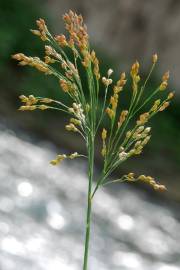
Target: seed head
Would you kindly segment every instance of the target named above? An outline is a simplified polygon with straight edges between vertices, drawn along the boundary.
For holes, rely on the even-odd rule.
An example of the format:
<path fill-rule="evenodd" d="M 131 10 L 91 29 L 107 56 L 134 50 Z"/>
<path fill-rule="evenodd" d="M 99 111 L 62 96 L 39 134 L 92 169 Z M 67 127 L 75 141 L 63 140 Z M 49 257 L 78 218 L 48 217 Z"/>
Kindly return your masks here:
<path fill-rule="evenodd" d="M 108 77 L 110 77 L 112 75 L 113 71 L 112 69 L 109 69 L 107 73 Z"/>
<path fill-rule="evenodd" d="M 73 159 L 79 156 L 80 155 L 76 152 L 72 153 L 69 157 L 71 159 Z"/>
<path fill-rule="evenodd" d="M 104 128 L 103 127 L 102 134 L 101 136 L 103 141 L 106 140 L 107 134 L 107 130 Z"/>
<path fill-rule="evenodd" d="M 123 110 L 120 115 L 118 123 L 118 127 L 122 127 L 121 126 L 124 122 L 128 114 L 128 110 Z"/>
<path fill-rule="evenodd" d="M 163 103 L 163 104 L 159 109 L 160 112 L 163 111 L 168 107 L 170 103 L 168 102 L 167 102 Z"/>
<path fill-rule="evenodd" d="M 124 150 L 123 152 L 119 153 L 119 157 L 120 161 L 123 161 L 127 159 L 128 155 Z"/>
<path fill-rule="evenodd" d="M 158 60 L 158 56 L 159 55 L 155 54 L 152 56 L 152 61 L 154 65 Z"/>
<path fill-rule="evenodd" d="M 115 114 L 113 110 L 109 108 L 108 109 L 107 107 L 106 112 L 111 119 L 115 116 Z"/>
<path fill-rule="evenodd" d="M 76 132 L 79 130 L 75 127 L 75 125 L 71 123 L 65 126 L 65 127 L 67 131 L 71 131 Z"/>
<path fill-rule="evenodd" d="M 41 110 L 45 110 L 49 108 L 50 107 L 43 104 L 41 105 L 39 105 L 39 109 Z"/>
<path fill-rule="evenodd" d="M 65 36 L 63 35 L 58 35 L 54 37 L 56 38 L 55 39 L 60 46 L 63 47 L 68 46 L 68 43 Z"/>
<path fill-rule="evenodd" d="M 174 96 L 174 92 L 170 92 L 168 95 L 167 99 L 169 100 L 173 98 Z"/>
<path fill-rule="evenodd" d="M 102 77 L 102 81 L 105 86 L 110 86 L 108 85 L 112 84 L 112 79 L 108 79 L 104 77 Z"/>

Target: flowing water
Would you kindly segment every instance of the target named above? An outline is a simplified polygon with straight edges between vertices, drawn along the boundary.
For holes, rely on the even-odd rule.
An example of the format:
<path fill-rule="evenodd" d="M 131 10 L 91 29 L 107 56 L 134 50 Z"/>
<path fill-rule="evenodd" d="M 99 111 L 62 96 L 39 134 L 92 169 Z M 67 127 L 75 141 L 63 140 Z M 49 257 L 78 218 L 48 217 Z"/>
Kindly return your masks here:
<path fill-rule="evenodd" d="M 55 157 L 57 153 L 55 148 L 49 142 L 36 142 L 22 135 L 20 136 L 2 126 L 0 130 L 0 270 L 82 270 L 82 264 L 84 229 L 84 219 L 85 215 L 87 183 L 86 174 L 86 162 L 79 160 L 64 162 L 60 167 L 49 166 L 49 161 Z M 89 270 L 176 270 L 180 270 L 180 223 L 178 219 L 178 212 L 167 205 L 151 201 L 144 192 L 131 189 L 125 185 L 117 186 L 115 194 L 107 189 L 101 189 L 95 198 L 93 209 L 93 220 Z"/>

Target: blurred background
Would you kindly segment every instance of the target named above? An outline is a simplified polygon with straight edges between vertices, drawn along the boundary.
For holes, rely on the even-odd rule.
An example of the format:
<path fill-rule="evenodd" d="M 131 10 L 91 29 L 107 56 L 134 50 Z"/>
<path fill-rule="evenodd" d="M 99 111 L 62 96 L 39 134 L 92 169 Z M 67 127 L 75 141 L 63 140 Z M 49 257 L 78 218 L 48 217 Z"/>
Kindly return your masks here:
<path fill-rule="evenodd" d="M 93 0 L 89 1 L 71 0 L 25 0 L 0 0 L 0 113 L 0 270 L 48 270 L 52 269 L 72 270 L 81 269 L 83 249 L 84 224 L 87 184 L 87 164 L 83 161 L 72 161 L 64 164 L 58 168 L 51 167 L 48 162 L 59 153 L 69 153 L 75 151 L 84 153 L 85 149 L 80 139 L 64 130 L 66 120 L 65 116 L 55 112 L 17 112 L 19 105 L 18 96 L 31 94 L 59 99 L 64 98 L 56 80 L 29 68 L 18 67 L 16 62 L 11 59 L 12 54 L 19 52 L 34 56 L 43 56 L 44 52 L 43 43 L 28 30 L 35 29 L 35 20 L 40 17 L 45 18 L 51 31 L 55 34 L 63 32 L 62 14 L 71 9 L 83 15 L 88 28 L 91 42 L 99 56 L 102 74 L 106 74 L 109 67 L 113 68 L 116 79 L 121 71 L 128 72 L 133 62 L 138 59 L 141 65 L 141 76 L 146 76 L 150 67 L 152 54 L 156 52 L 159 56 L 159 63 L 146 90 L 151 89 L 159 83 L 164 72 L 170 70 L 170 91 L 176 90 L 176 96 L 168 110 L 156 117 L 152 123 L 153 138 L 142 155 L 127 162 L 117 173 L 122 174 L 132 171 L 141 174 L 151 175 L 167 186 L 168 192 L 158 193 L 143 185 L 116 185 L 101 190 L 94 200 L 93 233 L 91 245 L 90 269 L 97 270 L 119 269 L 128 270 L 180 270 L 180 105 L 179 73 L 180 69 L 180 2 L 176 0 L 137 1 L 133 0 Z M 101 159 L 99 153 L 100 142 L 98 140 L 96 158 L 96 174 L 101 169 Z"/>

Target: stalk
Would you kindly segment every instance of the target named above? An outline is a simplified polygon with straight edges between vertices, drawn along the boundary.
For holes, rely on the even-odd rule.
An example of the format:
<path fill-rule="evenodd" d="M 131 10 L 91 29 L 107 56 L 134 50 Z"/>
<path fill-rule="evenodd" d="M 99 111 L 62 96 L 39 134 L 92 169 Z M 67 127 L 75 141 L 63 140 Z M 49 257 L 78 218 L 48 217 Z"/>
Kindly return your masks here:
<path fill-rule="evenodd" d="M 89 246 L 90 235 L 91 223 L 91 215 L 92 203 L 91 194 L 93 177 L 94 163 L 94 139 L 92 135 L 93 134 L 90 134 L 88 142 L 88 176 L 89 180 L 88 189 L 87 206 L 86 223 L 86 229 L 85 240 L 84 257 L 83 266 L 83 270 L 87 270 L 88 264 Z"/>

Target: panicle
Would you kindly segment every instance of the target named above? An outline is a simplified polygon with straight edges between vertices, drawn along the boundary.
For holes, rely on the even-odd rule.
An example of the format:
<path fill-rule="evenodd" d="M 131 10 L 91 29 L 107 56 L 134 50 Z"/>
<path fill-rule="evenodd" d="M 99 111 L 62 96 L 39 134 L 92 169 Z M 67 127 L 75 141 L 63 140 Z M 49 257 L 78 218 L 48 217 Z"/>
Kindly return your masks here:
<path fill-rule="evenodd" d="M 44 41 L 49 41 L 45 48 L 45 54 L 44 61 L 37 57 L 30 57 L 20 53 L 11 56 L 18 61 L 21 66 L 29 65 L 48 75 L 52 74 L 58 78 L 60 87 L 73 100 L 71 107 L 61 102 L 47 98 L 21 95 L 20 98 L 22 105 L 18 110 L 25 111 L 55 109 L 65 111 L 71 115 L 69 122 L 65 127 L 68 131 L 78 132 L 85 139 L 88 145 L 89 139 L 89 134 L 95 136 L 103 118 L 106 112 L 110 120 L 110 131 L 103 128 L 101 133 L 102 145 L 101 153 L 104 158 L 104 165 L 103 172 L 106 176 L 113 171 L 119 164 L 132 156 L 141 154 L 145 146 L 149 141 L 151 137 L 151 127 L 145 127 L 145 125 L 153 115 L 166 109 L 174 95 L 174 92 L 170 92 L 165 100 L 159 99 L 155 100 L 148 111 L 140 114 L 135 122 L 134 127 L 128 128 L 129 123 L 138 112 L 154 97 L 157 92 L 165 90 L 168 86 L 169 72 L 167 72 L 162 76 L 162 80 L 157 89 L 146 97 L 144 91 L 152 71 L 158 59 L 157 53 L 152 56 L 152 67 L 148 76 L 138 92 L 139 87 L 140 77 L 139 72 L 140 66 L 138 60 L 133 64 L 130 71 L 133 92 L 128 110 L 121 110 L 118 107 L 120 97 L 120 93 L 123 89 L 127 81 L 125 72 L 121 73 L 118 80 L 109 91 L 112 90 L 112 94 L 108 94 L 108 88 L 114 81 L 110 78 L 113 73 L 112 68 L 108 69 L 106 76 L 101 78 L 99 60 L 96 55 L 95 51 L 90 49 L 86 25 L 84 24 L 82 16 L 70 10 L 63 17 L 68 36 L 61 34 L 53 37 L 49 32 L 44 20 L 40 19 L 36 21 L 38 28 L 37 30 L 31 30 L 33 34 L 37 35 Z M 152 186 L 155 190 L 166 190 L 165 186 L 158 183 L 152 177 L 143 175 L 137 177 L 132 172 L 123 176 L 126 181 L 140 181 L 145 182 Z M 65 159 L 72 159 L 82 156 L 75 152 L 69 155 L 61 154 L 51 161 L 52 166 L 60 163 Z M 98 111 L 99 102 L 99 79 L 105 87 L 104 100 L 100 116 L 96 115 Z M 80 78 L 80 68 L 83 64 L 83 70 L 87 75 L 87 85 L 89 89 L 89 95 L 85 95 L 84 90 L 86 84 Z M 57 107 L 49 106 L 51 102 L 55 103 Z M 67 51 L 71 52 L 72 60 Z M 60 70 L 56 69 L 59 65 Z M 117 118 L 117 116 L 120 110 L 120 114 Z M 55 66 L 50 65 L 55 63 Z"/>

